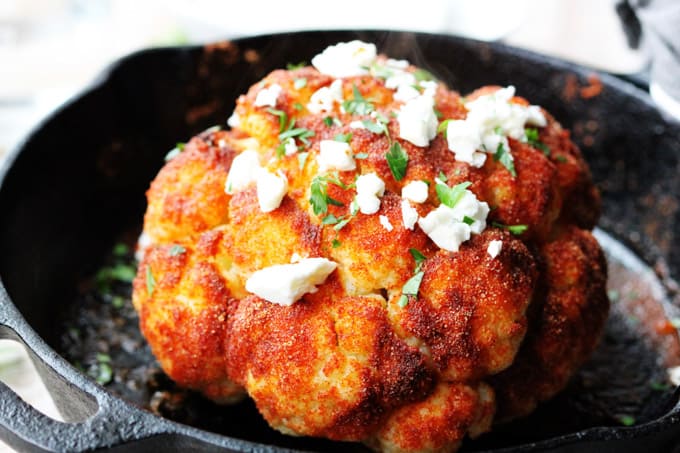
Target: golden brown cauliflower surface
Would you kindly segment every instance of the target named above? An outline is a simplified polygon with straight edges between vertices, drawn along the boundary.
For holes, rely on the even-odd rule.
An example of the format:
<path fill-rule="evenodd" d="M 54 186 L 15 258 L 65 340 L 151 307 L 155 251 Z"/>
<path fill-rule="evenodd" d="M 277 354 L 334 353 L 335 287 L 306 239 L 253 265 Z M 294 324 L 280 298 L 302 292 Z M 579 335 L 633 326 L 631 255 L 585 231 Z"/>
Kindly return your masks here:
<path fill-rule="evenodd" d="M 607 315 L 606 268 L 601 250 L 589 231 L 599 216 L 599 198 L 583 158 L 565 130 L 547 112 L 514 95 L 513 88 L 484 87 L 464 97 L 407 63 L 376 54 L 372 44 L 340 43 L 316 57 L 308 67 L 274 71 L 238 99 L 230 130 L 210 130 L 195 137 L 162 169 L 148 190 L 141 259 L 133 293 L 142 331 L 165 372 L 180 385 L 197 390 L 216 402 L 229 403 L 248 394 L 271 426 L 285 433 L 363 442 L 381 452 L 454 452 L 464 439 L 488 431 L 493 422 L 529 414 L 537 404 L 559 392 L 593 350 Z"/>

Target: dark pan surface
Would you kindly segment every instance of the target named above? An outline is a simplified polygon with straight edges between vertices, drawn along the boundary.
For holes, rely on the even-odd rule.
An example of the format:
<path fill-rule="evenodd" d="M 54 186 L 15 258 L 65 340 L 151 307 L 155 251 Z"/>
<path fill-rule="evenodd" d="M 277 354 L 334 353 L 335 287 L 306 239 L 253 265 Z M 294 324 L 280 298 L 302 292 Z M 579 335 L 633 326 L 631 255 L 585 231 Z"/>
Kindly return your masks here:
<path fill-rule="evenodd" d="M 665 366 L 678 365 L 677 333 L 658 324 L 677 314 L 678 300 L 676 280 L 680 274 L 680 241 L 678 234 L 680 183 L 680 124 L 662 117 L 645 94 L 620 80 L 555 60 L 498 45 L 436 35 L 377 32 L 313 32 L 250 38 L 235 44 L 149 50 L 131 56 L 114 65 L 102 80 L 47 120 L 21 146 L 0 187 L 0 276 L 5 291 L 0 291 L 0 330 L 0 337 L 19 338 L 30 346 L 59 407 L 69 421 L 91 418 L 73 444 L 75 450 L 149 439 L 126 445 L 129 449 L 221 446 L 242 452 L 256 447 L 251 442 L 268 442 L 291 448 L 347 451 L 358 447 L 282 437 L 268 431 L 247 404 L 223 415 L 228 423 L 192 421 L 191 416 L 163 413 L 179 420 L 233 436 L 236 440 L 175 424 L 141 411 L 96 386 L 52 351 L 76 357 L 68 343 L 68 326 L 96 332 L 94 318 L 80 327 L 82 307 L 103 323 L 121 315 L 85 295 L 82 283 L 104 264 L 114 243 L 135 237 L 144 209 L 144 191 L 174 144 L 215 124 L 223 124 L 232 111 L 236 97 L 272 69 L 310 58 L 331 43 L 357 38 L 375 42 L 382 52 L 420 64 L 463 93 L 484 84 L 514 84 L 520 94 L 548 109 L 564 126 L 571 128 L 603 193 L 602 239 L 613 257 L 613 274 L 623 276 L 612 288 L 620 292 L 602 347 L 565 393 L 527 420 L 508 426 L 465 447 L 471 450 L 518 446 L 511 451 L 637 451 L 664 450 L 680 444 L 678 393 L 655 384 L 666 384 Z M 24 433 L 33 441 L 19 440 L 11 434 L 21 428 L 3 419 L 0 431 L 22 449 L 31 443 L 60 451 L 57 435 L 64 426 L 30 427 Z M 141 405 L 148 404 L 155 391 L 174 390 L 162 377 L 143 375 L 136 394 L 114 384 L 110 389 Z M 95 351 L 111 353 L 113 369 L 134 369 L 135 363 L 123 362 L 110 345 L 90 331 L 92 347 L 83 351 L 80 358 L 87 362 Z M 207 403 L 190 395 L 186 412 L 214 411 Z M 650 268 L 632 265 L 627 250 L 633 250 Z M 637 297 L 622 291 L 630 281 L 639 281 Z M 0 416 L 5 417 L 18 403 L 0 402 Z M 638 427 L 621 428 L 622 416 L 633 416 Z M 149 352 L 142 348 L 134 360 L 147 361 Z M 92 436 L 93 429 L 101 425 L 101 432 Z"/>

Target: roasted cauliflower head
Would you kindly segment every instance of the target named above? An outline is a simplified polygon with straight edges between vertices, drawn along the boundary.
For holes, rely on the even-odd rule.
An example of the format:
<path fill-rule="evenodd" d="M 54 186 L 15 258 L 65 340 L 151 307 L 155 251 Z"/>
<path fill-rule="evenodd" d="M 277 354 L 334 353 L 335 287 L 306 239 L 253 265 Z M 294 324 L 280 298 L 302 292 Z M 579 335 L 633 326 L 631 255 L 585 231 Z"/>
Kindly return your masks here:
<path fill-rule="evenodd" d="M 272 72 L 239 98 L 227 131 L 214 128 L 195 137 L 163 167 L 147 192 L 148 204 L 139 249 L 142 256 L 132 295 L 142 331 L 164 370 L 176 382 L 222 404 L 249 395 L 270 425 L 283 433 L 362 442 L 381 452 L 452 452 L 466 439 L 490 430 L 493 422 L 527 414 L 539 403 L 559 392 L 595 347 L 607 315 L 606 266 L 598 244 L 589 232 L 599 216 L 599 197 L 580 151 L 550 113 L 515 95 L 514 87 L 483 87 L 464 98 L 410 63 L 377 55 L 374 45 L 357 41 L 331 46 L 312 60 L 312 66 Z"/>

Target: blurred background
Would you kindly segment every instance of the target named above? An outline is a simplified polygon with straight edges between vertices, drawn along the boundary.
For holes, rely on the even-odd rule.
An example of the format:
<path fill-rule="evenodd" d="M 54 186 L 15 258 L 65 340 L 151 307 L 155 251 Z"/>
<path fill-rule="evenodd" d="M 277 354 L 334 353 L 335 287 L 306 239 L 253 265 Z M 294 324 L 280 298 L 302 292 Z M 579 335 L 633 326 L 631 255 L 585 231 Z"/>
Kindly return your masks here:
<path fill-rule="evenodd" d="M 648 38 L 643 34 L 640 42 L 639 24 L 629 16 L 638 2 L 631 0 L 423 0 L 403 6 L 391 1 L 344 0 L 340 3 L 321 2 L 317 0 L 287 1 L 250 0 L 242 2 L 207 0 L 0 0 L 0 162 L 43 117 L 90 82 L 115 59 L 140 48 L 212 41 L 279 31 L 330 28 L 350 29 L 380 28 L 456 34 L 483 40 L 500 40 L 512 45 L 555 56 L 602 71 L 629 75 L 649 72 Z M 13 342 L 0 340 L 0 379 L 43 412 L 58 418 L 57 412 L 34 371 L 24 351 Z M 628 17 L 629 33 L 624 33 L 621 17 Z M 0 442 L 0 452 L 12 450 Z M 641 44 L 633 50 L 629 44 Z M 622 8 L 623 2 L 632 8 Z"/>

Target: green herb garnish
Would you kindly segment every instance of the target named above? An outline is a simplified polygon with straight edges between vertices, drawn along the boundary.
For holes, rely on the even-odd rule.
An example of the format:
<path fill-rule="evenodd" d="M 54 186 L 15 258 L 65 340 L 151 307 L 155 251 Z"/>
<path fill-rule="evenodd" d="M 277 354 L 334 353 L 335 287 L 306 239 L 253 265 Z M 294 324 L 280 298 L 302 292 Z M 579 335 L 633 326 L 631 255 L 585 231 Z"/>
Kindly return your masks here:
<path fill-rule="evenodd" d="M 414 258 L 416 265 L 414 272 L 419 272 L 422 265 L 426 258 L 420 251 L 414 248 L 410 248 L 409 251 L 413 258 Z"/>
<path fill-rule="evenodd" d="M 434 81 L 437 79 L 436 78 L 433 74 L 426 70 L 421 68 L 419 68 L 415 70 L 413 74 L 415 78 L 418 82 L 425 81 Z"/>
<path fill-rule="evenodd" d="M 368 153 L 358 153 L 353 156 L 355 160 L 356 159 L 361 160 L 366 159 L 369 157 Z"/>
<path fill-rule="evenodd" d="M 503 143 L 499 143 L 495 154 L 494 155 L 494 160 L 499 162 L 510 172 L 513 177 L 516 177 L 517 175 L 512 157 L 509 151 L 503 145 Z"/>
<path fill-rule="evenodd" d="M 305 78 L 298 78 L 294 80 L 294 88 L 297 90 L 304 88 L 307 84 L 307 79 Z"/>
<path fill-rule="evenodd" d="M 447 130 L 449 122 L 453 120 L 451 119 L 448 119 L 441 121 L 437 128 L 437 133 L 441 133 L 446 140 L 447 136 Z"/>
<path fill-rule="evenodd" d="M 129 254 L 130 250 L 128 246 L 123 243 L 119 243 L 114 246 L 113 251 L 113 255 L 117 257 L 124 257 Z"/>
<path fill-rule="evenodd" d="M 152 273 L 150 265 L 146 265 L 146 282 L 147 292 L 149 296 L 152 296 L 155 288 L 156 282 L 154 277 Z"/>
<path fill-rule="evenodd" d="M 525 224 L 507 225 L 497 222 L 492 222 L 492 226 L 504 229 L 515 235 L 519 235 L 523 233 L 528 229 L 528 225 Z"/>
<path fill-rule="evenodd" d="M 334 141 L 348 143 L 352 140 L 353 135 L 350 131 L 350 133 L 342 134 L 343 133 L 338 134 L 334 137 Z"/>
<path fill-rule="evenodd" d="M 303 67 L 307 66 L 307 62 L 305 61 L 301 61 L 301 62 L 294 64 L 296 63 L 287 63 L 286 68 L 288 69 L 286 70 L 292 71 L 303 68 Z"/>
<path fill-rule="evenodd" d="M 618 419 L 623 426 L 630 426 L 635 425 L 636 421 L 634 417 L 629 415 L 622 415 L 618 417 Z"/>
<path fill-rule="evenodd" d="M 332 240 L 332 248 L 338 248 L 341 244 L 341 243 L 337 238 Z"/>
<path fill-rule="evenodd" d="M 293 105 L 294 109 L 300 111 L 304 109 L 304 107 L 301 103 L 297 102 L 296 101 Z"/>
<path fill-rule="evenodd" d="M 533 147 L 542 151 L 546 156 L 550 156 L 550 151 L 549 147 L 539 140 L 539 136 L 538 129 L 534 128 L 525 128 L 525 135 L 527 143 Z"/>
<path fill-rule="evenodd" d="M 389 151 L 385 155 L 388 165 L 393 176 L 396 181 L 400 181 L 405 176 L 409 158 L 407 153 L 403 149 L 399 143 L 395 141 L 391 146 Z"/>
<path fill-rule="evenodd" d="M 301 171 L 303 170 L 309 154 L 308 152 L 301 152 L 297 154 L 300 172 Z"/>
<path fill-rule="evenodd" d="M 359 90 L 355 83 L 353 86 L 353 99 L 349 99 L 344 101 L 342 105 L 344 109 L 347 113 L 361 115 L 367 115 L 375 110 L 374 106 L 369 100 L 365 99 Z"/>
<path fill-rule="evenodd" d="M 323 119 L 324 124 L 328 127 L 330 127 L 333 125 L 334 121 L 333 122 L 333 117 L 328 116 Z"/>
<path fill-rule="evenodd" d="M 175 147 L 167 153 L 164 159 L 167 162 L 178 156 L 185 148 L 186 144 L 181 142 L 177 142 Z"/>
<path fill-rule="evenodd" d="M 445 184 L 437 183 L 435 187 L 438 197 L 441 203 L 451 208 L 455 207 L 455 206 L 461 199 L 464 195 L 466 190 L 472 183 L 468 181 L 460 183 L 453 187 L 449 187 Z"/>
<path fill-rule="evenodd" d="M 334 199 L 327 194 L 327 178 L 320 176 L 316 176 L 312 181 L 310 188 L 310 197 L 309 202 L 312 206 L 315 215 L 321 215 L 327 212 L 329 204 L 337 206 L 343 206 L 342 202 Z"/>
<path fill-rule="evenodd" d="M 472 225 L 475 221 L 476 220 L 468 216 L 464 216 L 463 220 L 463 224 L 464 223 L 468 225 Z"/>
<path fill-rule="evenodd" d="M 182 246 L 177 244 L 174 244 L 169 250 L 168 254 L 171 256 L 177 256 L 185 253 L 186 249 Z"/>
<path fill-rule="evenodd" d="M 283 133 L 286 128 L 288 121 L 288 117 L 285 111 L 269 108 L 266 111 L 278 117 L 279 119 L 279 133 Z"/>

